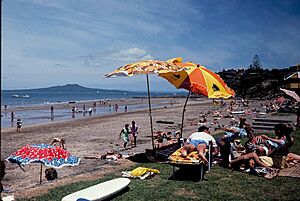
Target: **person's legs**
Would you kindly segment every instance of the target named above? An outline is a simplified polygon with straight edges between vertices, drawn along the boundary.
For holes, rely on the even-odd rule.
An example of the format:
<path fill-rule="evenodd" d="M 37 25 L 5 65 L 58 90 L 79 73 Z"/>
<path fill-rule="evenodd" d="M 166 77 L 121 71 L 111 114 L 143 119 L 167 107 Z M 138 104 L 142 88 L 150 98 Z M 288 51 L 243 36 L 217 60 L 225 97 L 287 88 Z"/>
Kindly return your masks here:
<path fill-rule="evenodd" d="M 300 160 L 300 155 L 298 155 L 294 153 L 288 153 L 287 157 L 289 158 L 293 158 L 295 160 Z"/>
<path fill-rule="evenodd" d="M 137 137 L 138 136 L 134 135 L 134 146 L 136 146 L 136 141 Z"/>
<path fill-rule="evenodd" d="M 134 144 L 134 135 L 132 134 L 130 134 L 130 140 L 132 147 Z"/>
<path fill-rule="evenodd" d="M 195 150 L 196 148 L 193 144 L 187 143 L 189 144 L 185 144 L 182 149 L 181 152 L 181 156 L 185 158 L 186 156 L 187 158 L 188 153 L 189 153 Z"/>
<path fill-rule="evenodd" d="M 261 161 L 256 153 L 252 152 L 253 153 L 250 153 L 242 155 L 236 159 L 232 160 L 231 162 L 232 166 L 234 164 L 238 164 L 243 160 L 248 160 L 252 159 L 256 162 L 255 163 L 263 167 L 269 167 L 266 164 Z"/>
<path fill-rule="evenodd" d="M 230 149 L 231 145 L 230 147 L 230 143 L 226 143 L 222 146 L 220 146 L 220 152 L 222 161 L 221 161 L 220 165 L 224 167 L 229 167 L 229 164 L 230 160 L 229 162 Z"/>
<path fill-rule="evenodd" d="M 208 161 L 205 156 L 205 154 L 204 156 L 205 150 L 207 146 L 205 143 L 201 143 L 197 145 L 197 150 L 200 158 L 201 158 L 207 165 Z"/>

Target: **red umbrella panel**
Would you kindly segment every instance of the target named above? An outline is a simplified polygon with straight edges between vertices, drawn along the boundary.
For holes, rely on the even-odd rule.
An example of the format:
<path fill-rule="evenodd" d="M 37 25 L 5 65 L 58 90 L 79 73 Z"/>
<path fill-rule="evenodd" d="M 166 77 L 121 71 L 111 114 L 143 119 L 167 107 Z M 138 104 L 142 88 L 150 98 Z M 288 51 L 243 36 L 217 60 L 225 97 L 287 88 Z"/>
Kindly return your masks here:
<path fill-rule="evenodd" d="M 31 163 L 40 163 L 44 164 L 49 167 L 58 168 L 60 168 L 64 166 L 75 166 L 79 164 L 80 162 L 80 158 L 72 155 L 69 152 L 58 146 L 54 146 L 46 144 L 31 144 L 33 145 L 28 145 L 24 147 L 17 151 L 6 159 L 8 161 L 12 163 L 15 163 L 23 165 Z"/>

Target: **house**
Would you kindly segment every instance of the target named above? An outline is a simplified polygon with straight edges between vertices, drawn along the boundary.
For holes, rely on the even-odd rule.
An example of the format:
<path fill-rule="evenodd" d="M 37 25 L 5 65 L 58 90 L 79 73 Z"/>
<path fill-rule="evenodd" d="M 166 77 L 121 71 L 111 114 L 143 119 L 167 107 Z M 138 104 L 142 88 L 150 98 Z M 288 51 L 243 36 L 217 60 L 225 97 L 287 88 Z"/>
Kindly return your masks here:
<path fill-rule="evenodd" d="M 299 72 L 298 68 L 300 68 L 300 65 L 297 66 L 297 72 L 295 72 L 285 77 L 284 78 L 284 88 L 298 92 L 300 92 L 300 70 Z"/>

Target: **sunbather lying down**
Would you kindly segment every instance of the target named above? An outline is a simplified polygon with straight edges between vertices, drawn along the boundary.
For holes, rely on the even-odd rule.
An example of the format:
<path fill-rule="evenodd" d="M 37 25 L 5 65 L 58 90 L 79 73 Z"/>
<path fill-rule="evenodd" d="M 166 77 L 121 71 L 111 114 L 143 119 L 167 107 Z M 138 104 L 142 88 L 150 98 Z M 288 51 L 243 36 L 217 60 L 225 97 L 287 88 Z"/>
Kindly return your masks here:
<path fill-rule="evenodd" d="M 51 145 L 57 146 L 61 146 L 64 150 L 65 149 L 64 145 L 65 143 L 65 139 L 56 138 L 55 137 L 51 143 Z"/>
<path fill-rule="evenodd" d="M 216 141 L 215 140 L 210 134 L 209 128 L 205 126 L 202 126 L 198 128 L 198 132 L 193 133 L 187 140 L 186 144 L 183 147 L 181 151 L 181 156 L 183 157 L 187 157 L 187 156 L 190 152 L 197 151 L 199 156 L 199 158 L 203 160 L 203 162 L 208 163 L 208 161 L 205 156 L 205 149 L 208 148 L 209 144 L 209 142 L 210 140 L 213 144 L 213 154 L 217 154 L 218 150 L 217 149 Z"/>
<path fill-rule="evenodd" d="M 114 152 L 113 150 L 109 150 L 111 151 L 107 151 L 107 153 L 101 156 L 101 159 L 110 160 L 115 161 L 122 158 L 122 154 Z"/>

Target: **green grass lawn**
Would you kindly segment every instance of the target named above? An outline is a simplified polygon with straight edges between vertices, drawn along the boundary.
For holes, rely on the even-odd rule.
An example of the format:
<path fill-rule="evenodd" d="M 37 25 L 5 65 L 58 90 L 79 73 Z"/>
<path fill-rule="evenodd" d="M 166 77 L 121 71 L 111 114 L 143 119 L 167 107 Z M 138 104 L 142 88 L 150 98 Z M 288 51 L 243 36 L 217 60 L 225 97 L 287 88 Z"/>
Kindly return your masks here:
<path fill-rule="evenodd" d="M 191 200 L 273 200 L 300 200 L 300 191 L 299 186 L 300 182 L 300 178 L 278 177 L 271 180 L 268 180 L 264 178 L 222 168 L 218 166 L 214 166 L 211 171 L 205 175 L 208 181 L 194 182 L 196 181 L 184 180 L 178 181 L 169 179 L 172 173 L 172 166 L 166 164 L 152 163 L 140 163 L 135 166 L 140 166 L 158 169 L 162 172 L 151 179 L 147 180 L 132 179 L 128 189 L 115 196 L 113 200 L 119 201 L 128 200 L 138 200 L 142 201 L 155 200 L 170 200 L 174 201 Z M 121 172 L 117 172 L 117 173 L 109 175 L 101 179 L 93 181 L 84 181 L 60 187 L 49 191 L 49 193 L 44 195 L 26 200 L 55 201 L 61 200 L 65 196 L 76 191 L 110 179 L 120 177 Z M 291 150 L 291 152 L 300 154 L 300 143 L 298 139 Z M 295 139 L 300 138 L 300 131 L 298 130 L 292 135 L 297 137 Z"/>

